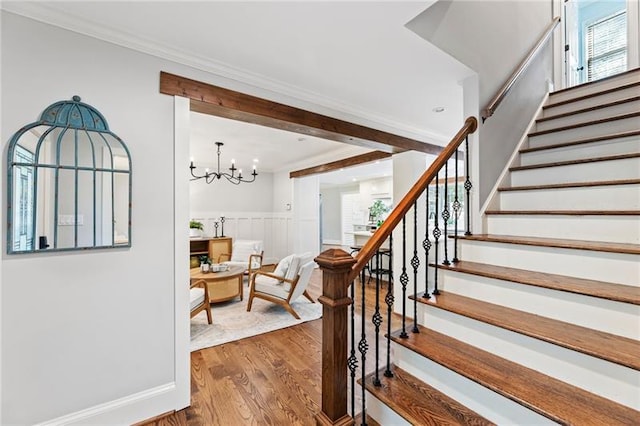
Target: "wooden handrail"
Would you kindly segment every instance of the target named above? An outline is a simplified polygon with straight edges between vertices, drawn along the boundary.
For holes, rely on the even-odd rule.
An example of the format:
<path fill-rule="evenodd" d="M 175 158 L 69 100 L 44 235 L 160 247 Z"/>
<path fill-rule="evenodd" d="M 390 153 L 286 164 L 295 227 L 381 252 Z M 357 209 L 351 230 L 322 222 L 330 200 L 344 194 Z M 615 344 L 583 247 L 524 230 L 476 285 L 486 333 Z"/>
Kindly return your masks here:
<path fill-rule="evenodd" d="M 438 172 L 452 156 L 466 137 L 477 129 L 478 122 L 475 117 L 470 117 L 466 119 L 464 124 L 450 142 L 397 205 L 388 217 L 376 231 L 359 252 L 356 258 L 356 262 L 353 266 L 347 283 L 351 283 L 359 274 L 369 261 L 375 254 L 416 201 L 435 177 Z"/>
<path fill-rule="evenodd" d="M 537 54 L 549 38 L 560 21 L 560 17 L 555 17 L 547 27 L 542 35 L 536 44 L 511 75 L 492 99 L 483 111 L 481 115 L 483 122 L 493 114 L 499 105 L 509 92 L 515 83 L 528 67 L 532 60 Z"/>

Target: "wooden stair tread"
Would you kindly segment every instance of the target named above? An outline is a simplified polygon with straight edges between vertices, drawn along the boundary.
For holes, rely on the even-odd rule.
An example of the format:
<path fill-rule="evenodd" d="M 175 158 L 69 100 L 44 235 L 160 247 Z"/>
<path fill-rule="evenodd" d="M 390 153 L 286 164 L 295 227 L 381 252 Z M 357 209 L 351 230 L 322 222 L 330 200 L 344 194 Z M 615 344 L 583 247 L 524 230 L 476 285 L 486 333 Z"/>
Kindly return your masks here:
<path fill-rule="evenodd" d="M 431 265 L 439 268 L 469 274 L 519 283 L 533 286 L 562 291 L 631 304 L 640 305 L 640 287 L 626 285 L 561 275 L 513 268 L 467 261 L 459 261 L 458 263 L 447 265 Z"/>
<path fill-rule="evenodd" d="M 591 425 L 626 425 L 637 424 L 640 413 L 630 408 L 601 397 L 546 375 L 424 327 L 418 326 L 420 333 L 409 333 L 409 338 L 399 338 L 399 332 L 393 333 L 391 337 L 393 341 L 467 378 L 544 416 L 562 424 Z"/>
<path fill-rule="evenodd" d="M 525 148 L 519 150 L 519 153 L 523 154 L 531 152 L 560 148 L 568 147 L 578 145 L 585 144 L 602 141 L 609 140 L 631 137 L 640 135 L 640 130 L 636 131 L 632 131 L 616 133 L 601 136 L 593 137 L 571 141 L 562 143 L 552 144 L 537 147 Z"/>
<path fill-rule="evenodd" d="M 640 371 L 640 341 L 607 333 L 529 313 L 455 294 L 443 292 L 428 299 L 419 298 L 419 302 L 518 333 L 572 350 L 596 357 Z"/>
<path fill-rule="evenodd" d="M 555 184 L 533 185 L 522 186 L 502 187 L 498 188 L 499 192 L 508 191 L 518 191 L 537 190 L 556 189 L 571 188 L 588 187 L 605 186 L 628 185 L 640 184 L 640 179 L 625 179 L 621 180 L 600 181 L 580 182 L 575 182 Z"/>
<path fill-rule="evenodd" d="M 553 120 L 579 114 L 615 106 L 640 100 L 640 96 L 633 96 L 627 98 L 597 105 L 581 109 L 544 117 L 536 119 L 536 123 L 539 123 Z"/>
<path fill-rule="evenodd" d="M 562 239 L 538 237 L 519 236 L 484 234 L 477 234 L 465 236 L 461 235 L 457 239 L 465 240 L 495 242 L 501 243 L 527 245 L 560 248 L 618 253 L 627 254 L 640 254 L 640 244 L 606 242 L 582 240 Z"/>
<path fill-rule="evenodd" d="M 546 109 L 579 101 L 591 98 L 605 94 L 628 89 L 635 87 L 640 86 L 640 81 L 638 82 L 632 82 L 618 86 L 602 90 L 596 91 L 592 93 L 569 99 L 563 101 L 553 102 L 553 95 L 561 92 L 555 92 L 550 95 L 549 99 L 547 104 L 543 106 L 543 109 Z"/>
<path fill-rule="evenodd" d="M 528 137 L 533 137 L 546 134 L 563 131 L 570 130 L 587 126 L 601 124 L 625 119 L 629 118 L 640 117 L 640 111 L 636 111 L 630 113 L 622 114 L 595 120 L 592 120 L 575 124 L 567 125 L 555 128 L 544 130 L 532 132 L 528 134 Z"/>
<path fill-rule="evenodd" d="M 585 87 L 592 86 L 605 81 L 612 80 L 619 78 L 626 75 L 635 73 L 640 71 L 640 67 L 636 67 L 631 69 L 596 80 L 585 82 L 569 87 L 564 88 L 556 90 L 550 93 L 550 98 L 558 94 L 567 92 L 581 89 Z"/>
<path fill-rule="evenodd" d="M 640 210 L 487 210 L 484 214 L 491 215 L 559 215 L 582 216 L 606 215 L 613 216 L 629 216 L 640 215 Z"/>
<path fill-rule="evenodd" d="M 626 154 L 623 154 L 608 156 L 590 158 L 546 163 L 537 164 L 522 166 L 518 166 L 510 167 L 509 170 L 511 172 L 516 171 L 529 170 L 543 168 L 563 166 L 570 165 L 583 164 L 595 162 L 608 161 L 612 161 L 632 158 L 636 158 L 640 157 L 640 153 L 630 153 Z"/>
<path fill-rule="evenodd" d="M 493 423 L 434 388 L 394 365 L 393 371 L 394 377 L 388 378 L 383 375 L 383 369 L 379 373 L 381 386 L 373 385 L 374 373 L 369 374 L 365 379 L 365 386 L 368 391 L 411 424 L 418 425 L 495 425 Z"/>

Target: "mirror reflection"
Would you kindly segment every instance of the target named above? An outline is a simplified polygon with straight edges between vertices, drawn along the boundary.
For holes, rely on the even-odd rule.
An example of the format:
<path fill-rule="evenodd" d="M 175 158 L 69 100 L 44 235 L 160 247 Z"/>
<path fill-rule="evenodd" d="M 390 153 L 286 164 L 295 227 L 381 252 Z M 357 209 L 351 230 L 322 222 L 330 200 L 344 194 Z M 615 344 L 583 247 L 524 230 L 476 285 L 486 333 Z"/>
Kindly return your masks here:
<path fill-rule="evenodd" d="M 8 155 L 8 234 L 7 239 L 8 253 L 26 253 L 47 250 L 66 250 L 130 246 L 131 190 L 131 164 L 129 152 L 124 142 L 109 130 L 106 120 L 95 108 L 81 102 L 79 97 L 75 96 L 72 100 L 58 102 L 48 107 L 43 113 L 39 121 L 23 127 L 10 140 Z"/>

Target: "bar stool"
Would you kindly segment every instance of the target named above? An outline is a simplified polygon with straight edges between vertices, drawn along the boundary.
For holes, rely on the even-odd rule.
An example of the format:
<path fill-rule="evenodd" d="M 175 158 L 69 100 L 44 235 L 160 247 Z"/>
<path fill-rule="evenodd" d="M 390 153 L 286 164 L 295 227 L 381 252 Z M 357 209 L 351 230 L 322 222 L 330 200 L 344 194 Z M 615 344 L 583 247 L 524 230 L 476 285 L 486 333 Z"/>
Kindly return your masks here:
<path fill-rule="evenodd" d="M 387 276 L 390 283 L 392 280 L 391 249 L 387 248 L 379 248 L 374 257 L 375 261 L 374 266 L 369 271 L 369 281 L 372 277 L 381 278 Z M 385 255 L 388 259 L 388 267 L 383 266 L 383 262 Z M 375 265 L 379 266 L 376 269 Z M 373 263 L 373 257 L 372 260 Z"/>
<path fill-rule="evenodd" d="M 364 246 L 358 245 L 353 245 L 355 246 L 350 246 L 350 255 L 353 256 L 357 254 L 363 247 Z M 364 266 L 363 270 L 368 272 L 369 277 L 369 281 L 371 277 L 371 270 L 370 265 L 371 261 L 370 261 Z M 368 280 L 367 283 L 368 285 Z"/>

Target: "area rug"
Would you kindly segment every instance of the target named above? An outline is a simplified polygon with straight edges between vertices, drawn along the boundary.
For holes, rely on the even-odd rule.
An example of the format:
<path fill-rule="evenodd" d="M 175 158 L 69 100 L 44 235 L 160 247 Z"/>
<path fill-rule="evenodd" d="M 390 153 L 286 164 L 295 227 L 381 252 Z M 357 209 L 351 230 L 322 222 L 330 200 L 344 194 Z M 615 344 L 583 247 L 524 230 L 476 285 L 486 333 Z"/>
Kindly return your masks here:
<path fill-rule="evenodd" d="M 246 312 L 247 300 L 213 304 L 212 307 L 213 325 L 207 323 L 206 311 L 201 312 L 191 319 L 191 339 L 190 348 L 192 352 L 201 349 L 292 326 L 308 321 L 317 319 L 322 317 L 322 305 L 318 302 L 312 303 L 302 297 L 292 304 L 293 309 L 298 313 L 301 319 L 297 320 L 281 306 L 259 299 L 254 299 L 251 312 Z"/>

